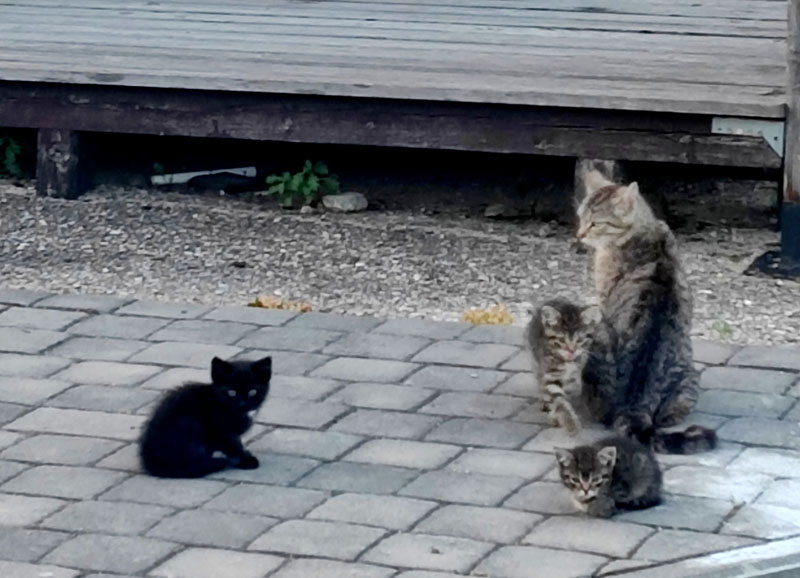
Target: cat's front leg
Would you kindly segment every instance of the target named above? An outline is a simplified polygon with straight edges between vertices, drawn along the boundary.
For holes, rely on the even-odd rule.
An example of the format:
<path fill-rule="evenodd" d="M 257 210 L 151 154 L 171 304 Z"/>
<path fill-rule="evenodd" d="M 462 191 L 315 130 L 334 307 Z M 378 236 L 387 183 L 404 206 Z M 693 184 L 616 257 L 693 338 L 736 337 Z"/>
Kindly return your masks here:
<path fill-rule="evenodd" d="M 587 515 L 598 518 L 610 518 L 616 511 L 615 502 L 611 497 L 602 495 L 589 502 L 586 511 Z"/>
<path fill-rule="evenodd" d="M 259 467 L 259 460 L 252 454 L 246 450 L 242 444 L 239 436 L 232 435 L 224 439 L 222 450 L 229 458 L 231 467 L 242 469 L 255 469 Z"/>

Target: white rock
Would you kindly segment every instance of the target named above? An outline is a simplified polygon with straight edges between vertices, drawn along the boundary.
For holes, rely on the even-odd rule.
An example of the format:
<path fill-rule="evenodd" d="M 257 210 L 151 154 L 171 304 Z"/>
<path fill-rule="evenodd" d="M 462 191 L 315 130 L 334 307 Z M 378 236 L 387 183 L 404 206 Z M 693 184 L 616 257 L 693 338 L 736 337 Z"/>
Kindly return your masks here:
<path fill-rule="evenodd" d="M 325 208 L 333 211 L 344 212 L 353 212 L 362 211 L 366 209 L 368 205 L 368 201 L 363 194 L 355 192 L 349 192 L 337 195 L 327 195 L 322 198 L 322 203 Z"/>

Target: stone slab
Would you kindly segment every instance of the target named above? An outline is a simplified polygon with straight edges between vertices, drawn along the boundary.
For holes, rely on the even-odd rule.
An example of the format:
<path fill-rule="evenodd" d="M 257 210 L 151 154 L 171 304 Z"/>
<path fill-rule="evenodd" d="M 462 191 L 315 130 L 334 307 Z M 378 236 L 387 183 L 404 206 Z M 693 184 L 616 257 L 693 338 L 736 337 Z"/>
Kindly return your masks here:
<path fill-rule="evenodd" d="M 283 325 L 291 319 L 297 316 L 298 312 L 257 307 L 249 307 L 227 306 L 214 309 L 204 315 L 203 319 L 219 321 L 229 321 L 264 326 L 276 326 Z"/>
<path fill-rule="evenodd" d="M 269 528 L 275 524 L 277 520 L 265 517 L 207 510 L 187 510 L 161 521 L 154 527 L 147 532 L 147 536 L 184 544 L 235 549 L 242 549 Z"/>
<path fill-rule="evenodd" d="M 478 473 L 505 476 L 516 476 L 531 479 L 540 477 L 555 466 L 552 455 L 508 450 L 478 448 L 469 450 L 447 466 L 450 469 L 466 473 Z"/>
<path fill-rule="evenodd" d="M 55 295 L 36 302 L 36 308 L 46 308 L 87 311 L 103 313 L 108 313 L 115 310 L 131 301 L 131 299 L 118 297 L 110 295 L 92 294 L 64 294 L 60 295 Z"/>
<path fill-rule="evenodd" d="M 331 402 L 317 402 L 285 398 L 273 397 L 268 399 L 256 414 L 255 421 L 262 423 L 284 426 L 292 426 L 318 429 L 328 424 L 350 411 L 349 407 L 343 404 Z"/>
<path fill-rule="evenodd" d="M 186 383 L 206 383 L 210 382 L 210 372 L 209 368 L 192 368 L 174 367 L 166 370 L 149 379 L 141 384 L 142 388 L 161 390 L 167 390 L 174 389 Z"/>
<path fill-rule="evenodd" d="M 796 400 L 790 397 L 776 394 L 760 392 L 761 393 L 724 390 L 718 390 L 702 391 L 695 409 L 697 411 L 720 415 L 735 417 L 750 417 L 779 418 L 786 413 Z"/>
<path fill-rule="evenodd" d="M 436 507 L 436 503 L 422 500 L 389 496 L 382 496 L 363 494 L 346 493 L 332 497 L 323 504 L 317 507 L 306 516 L 310 519 L 321 519 L 380 527 L 392 530 L 404 530 L 408 528 Z"/>
<path fill-rule="evenodd" d="M 497 325 L 477 325 L 459 337 L 461 340 L 479 343 L 489 343 L 513 345 L 521 348 L 524 344 L 524 338 L 525 328 L 520 326 L 513 326 L 509 325 L 505 326 Z"/>
<path fill-rule="evenodd" d="M 334 394 L 327 400 L 344 403 L 351 406 L 375 409 L 404 410 L 411 410 L 421 405 L 438 393 L 434 390 L 404 386 L 375 383 L 352 383 Z"/>
<path fill-rule="evenodd" d="M 513 543 L 523 536 L 537 523 L 542 520 L 542 516 L 535 514 L 500 508 L 492 508 L 456 505 L 448 505 L 439 509 L 416 526 L 415 531 L 430 534 L 467 538 L 485 542 L 506 544 Z"/>
<path fill-rule="evenodd" d="M 143 341 L 100 337 L 71 337 L 54 347 L 50 352 L 52 355 L 79 360 L 90 360 L 123 361 L 147 347 L 147 343 Z"/>
<path fill-rule="evenodd" d="M 523 400 L 509 396 L 489 394 L 454 392 L 448 392 L 441 394 L 421 408 L 419 412 L 439 415 L 502 419 L 519 412 L 527 403 Z"/>
<path fill-rule="evenodd" d="M 493 548 L 492 544 L 461 538 L 446 537 L 423 534 L 409 534 L 399 533 L 385 539 L 371 549 L 362 557 L 364 561 L 394 566 L 465 572 Z"/>
<path fill-rule="evenodd" d="M 34 562 L 40 558 L 70 537 L 68 533 L 43 530 L 0 526 L 0 561 Z M 2 567 L 2 562 L 0 562 L 0 570 Z"/>
<path fill-rule="evenodd" d="M 730 519 L 726 520 L 720 531 L 721 534 L 735 535 L 755 538 L 773 540 L 793 536 L 800 534 L 800 516 L 797 509 L 765 504 L 748 504 L 737 511 Z"/>
<path fill-rule="evenodd" d="M 339 381 L 327 379 L 306 377 L 293 375 L 273 375 L 270 384 L 270 395 L 272 396 L 311 401 L 318 401 L 324 398 L 328 398 L 327 401 L 342 401 L 337 399 L 328 397 L 331 393 L 341 388 L 343 384 Z"/>
<path fill-rule="evenodd" d="M 74 383 L 119 386 L 132 386 L 140 383 L 152 377 L 162 370 L 158 366 L 102 361 L 84 361 L 76 364 L 54 375 L 53 379 L 60 379 Z"/>
<path fill-rule="evenodd" d="M 422 337 L 393 335 L 373 332 L 368 334 L 360 333 L 351 333 L 325 346 L 323 353 L 334 355 L 383 359 L 407 360 L 430 344 L 430 340 Z"/>
<path fill-rule="evenodd" d="M 280 427 L 268 433 L 249 446 L 252 451 L 268 451 L 278 453 L 295 454 L 325 460 L 334 460 L 362 441 L 363 437 L 355 435 L 331 431 L 317 431 Z"/>
<path fill-rule="evenodd" d="M 454 418 L 440 425 L 426 436 L 426 440 L 447 442 L 465 445 L 513 449 L 521 446 L 539 432 L 541 428 L 532 424 L 510 422 L 506 420 L 493 420 L 469 418 Z"/>
<path fill-rule="evenodd" d="M 418 439 L 430 431 L 440 422 L 441 418 L 416 414 L 363 409 L 359 409 L 343 418 L 332 426 L 332 430 L 355 434 L 374 436 L 383 436 L 397 438 L 405 438 Z"/>
<path fill-rule="evenodd" d="M 745 448 L 743 452 L 735 459 L 731 463 L 729 467 L 730 471 L 756 472 L 777 477 L 800 478 L 800 455 L 797 451 L 763 448 Z"/>
<path fill-rule="evenodd" d="M 0 401 L 30 405 L 38 404 L 72 386 L 72 384 L 65 381 L 54 379 L 39 379 L 19 377 L 0 377 Z"/>
<path fill-rule="evenodd" d="M 277 486 L 268 486 L 252 484 L 240 484 L 226 490 L 203 506 L 211 510 L 227 511 L 283 518 L 294 518 L 301 517 L 326 499 L 328 494 L 320 491 L 298 488 L 288 488 Z"/>
<path fill-rule="evenodd" d="M 424 367 L 407 379 L 404 384 L 424 388 L 460 391 L 487 392 L 491 390 L 499 383 L 508 377 L 508 373 L 494 370 L 458 367 L 442 365 L 431 365 Z"/>
<path fill-rule="evenodd" d="M 140 429 L 145 419 L 143 416 L 124 415 L 71 409 L 48 408 L 38 408 L 7 425 L 7 429 L 21 431 L 99 437 L 124 440 L 133 440 L 138 438 Z"/>
<path fill-rule="evenodd" d="M 531 546 L 506 546 L 495 552 L 480 564 L 474 572 L 497 578 L 580 578 L 591 575 L 605 563 L 608 559 L 596 555 L 543 548 Z"/>
<path fill-rule="evenodd" d="M 698 362 L 710 365 L 719 365 L 723 364 L 731 358 L 741 347 L 732 345 L 706 341 L 702 340 L 693 340 L 693 348 L 694 360 Z"/>
<path fill-rule="evenodd" d="M 151 363 L 161 365 L 203 368 L 209 367 L 212 358 L 216 356 L 225 359 L 230 359 L 240 352 L 240 348 L 227 345 L 216 345 L 180 342 L 162 342 L 150 345 L 132 357 L 130 361 L 136 363 Z"/>
<path fill-rule="evenodd" d="M 524 478 L 509 476 L 491 476 L 483 474 L 465 474 L 453 471 L 442 470 L 426 473 L 422 475 L 399 492 L 400 495 L 451 502 L 488 506 L 496 505 L 524 483 Z"/>
<path fill-rule="evenodd" d="M 101 314 L 83 320 L 68 329 L 71 334 L 81 335 L 91 337 L 102 337 L 132 340 L 143 340 L 169 323 L 168 319 L 148 317 L 136 317 Z"/>
<path fill-rule="evenodd" d="M 363 551 L 385 534 L 384 530 L 372 527 L 334 522 L 305 520 L 290 520 L 282 523 L 272 528 L 250 545 L 249 550 L 277 552 L 301 556 L 319 556 L 343 560 L 353 560 Z"/>
<path fill-rule="evenodd" d="M 346 462 L 333 462 L 320 467 L 298 482 L 296 486 L 331 491 L 345 491 L 378 494 L 392 494 L 418 475 L 418 471 L 398 467 L 368 464 L 361 464 Z"/>
<path fill-rule="evenodd" d="M 25 355 L 10 353 L 0 353 L 0 375 L 9 376 L 20 377 L 43 378 L 51 376 L 71 364 L 71 360 L 49 356 Z"/>
<path fill-rule="evenodd" d="M 522 540 L 524 544 L 597 554 L 618 558 L 628 558 L 655 530 L 644 526 L 616 521 L 572 516 L 557 516 L 544 521 Z"/>
<path fill-rule="evenodd" d="M 54 578 L 76 578 L 80 573 L 79 571 L 50 565 L 40 564 L 32 564 L 20 562 L 4 561 L 0 561 L 0 574 L 5 578 L 37 578 L 41 577 Z"/>
<path fill-rule="evenodd" d="M 317 329 L 346 332 L 351 332 L 368 331 L 378 326 L 381 322 L 381 320 L 366 316 L 352 316 L 315 312 L 310 312 L 298 315 L 287 324 L 287 327 L 294 328 L 302 328 Z"/>
<path fill-rule="evenodd" d="M 464 323 L 444 322 L 439 322 L 421 319 L 392 319 L 385 322 L 373 330 L 373 333 L 384 333 L 396 335 L 405 335 L 423 337 L 438 340 L 443 340 L 452 339 L 460 335 L 469 330 L 472 326 Z"/>
<path fill-rule="evenodd" d="M 36 303 L 53 295 L 47 292 L 22 289 L 9 289 L 5 288 L 0 290 L 0 302 L 1 304 L 30 306 Z"/>
<path fill-rule="evenodd" d="M 267 454 L 258 452 L 256 456 L 259 460 L 260 464 L 257 469 L 247 470 L 229 468 L 211 475 L 208 479 L 218 479 L 239 482 L 252 482 L 262 484 L 269 484 L 288 485 L 301 477 L 319 465 L 320 461 L 308 458 L 277 454 Z"/>
<path fill-rule="evenodd" d="M 140 534 L 152 527 L 165 517 L 173 513 L 172 509 L 158 506 L 118 502 L 86 501 L 71 504 L 65 508 L 42 522 L 42 527 L 76 533 L 98 533 L 132 535 Z"/>
<path fill-rule="evenodd" d="M 348 563 L 331 560 L 313 559 L 298 559 L 290 562 L 276 573 L 272 578 L 308 578 L 312 577 L 337 578 L 387 578 L 393 575 L 394 569 L 358 563 Z"/>
<path fill-rule="evenodd" d="M 737 367 L 710 367 L 702 372 L 700 382 L 701 388 L 719 390 L 733 390 L 757 393 L 776 394 L 783 394 L 796 378 L 796 374 L 783 371 Z"/>
<path fill-rule="evenodd" d="M 645 510 L 626 512 L 615 517 L 621 521 L 626 521 L 669 529 L 685 529 L 711 533 L 716 531 L 721 525 L 723 521 L 734 508 L 735 504 L 730 501 L 684 496 L 665 495 L 662 504 Z"/>
<path fill-rule="evenodd" d="M 748 444 L 795 449 L 800 449 L 800 423 L 752 417 L 741 417 L 733 420 L 724 425 L 717 433 L 721 439 Z"/>
<path fill-rule="evenodd" d="M 385 439 L 371 440 L 345 456 L 343 460 L 361 463 L 369 463 L 420 469 L 432 469 L 440 467 L 462 451 L 461 447 L 445 444 L 404 440 Z"/>
<path fill-rule="evenodd" d="M 491 368 L 495 368 L 518 352 L 518 348 L 513 346 L 493 343 L 479 344 L 461 341 L 440 341 L 432 344 L 413 357 L 412 361 L 419 362 L 463 366 Z"/>
<path fill-rule="evenodd" d="M 194 304 L 185 304 L 143 300 L 139 300 L 131 303 L 117 310 L 115 314 L 122 315 L 156 317 L 172 319 L 192 319 L 197 318 L 208 312 L 211 308 L 207 306 Z"/>
<path fill-rule="evenodd" d="M 140 503 L 162 505 L 177 508 L 198 507 L 223 492 L 229 486 L 224 482 L 202 479 L 188 480 L 162 479 L 142 475 L 129 478 L 114 488 L 102 495 L 100 499 L 112 501 L 126 501 Z"/>
<path fill-rule="evenodd" d="M 213 344 L 233 344 L 258 328 L 254 325 L 250 325 L 232 322 L 201 320 L 190 319 L 174 321 L 167 326 L 157 331 L 147 338 L 151 341 L 165 341 Z"/>
<path fill-rule="evenodd" d="M 68 503 L 59 499 L 9 494 L 0 493 L 0 526 L 31 526 L 37 523 Z"/>
<path fill-rule="evenodd" d="M 162 564 L 150 573 L 151 576 L 167 578 L 262 578 L 277 568 L 283 563 L 284 559 L 275 555 L 249 553 L 207 548 L 190 548 L 179 553 Z"/>
<path fill-rule="evenodd" d="M 96 496 L 119 482 L 126 477 L 123 473 L 84 467 L 68 466 L 43 465 L 31 468 L 3 485 L 0 490 L 8 492 L 39 495 L 59 498 L 80 499 L 87 499 Z"/>
<path fill-rule="evenodd" d="M 69 408 L 117 413 L 131 413 L 159 398 L 159 393 L 151 390 L 118 387 L 114 388 L 98 385 L 80 385 L 72 388 L 46 401 L 45 405 L 52 407 Z"/>
<path fill-rule="evenodd" d="M 123 446 L 123 442 L 98 438 L 42 434 L 30 437 L 3 451 L 0 457 L 7 459 L 49 464 L 70 465 L 88 465 L 96 462 Z"/>
<path fill-rule="evenodd" d="M 568 490 L 561 483 L 541 481 L 527 485 L 511 496 L 503 503 L 504 507 L 545 514 L 575 514 L 575 508 Z"/>
<path fill-rule="evenodd" d="M 744 348 L 737 353 L 728 361 L 728 365 L 736 365 L 800 371 L 800 348 L 793 346 L 787 347 L 769 346 L 750 346 Z"/>
<path fill-rule="evenodd" d="M 664 474 L 664 490 L 671 493 L 676 494 L 713 498 L 721 500 L 729 500 L 735 503 L 749 502 L 755 499 L 771 481 L 772 477 L 758 473 L 747 473 L 740 470 L 734 474 L 730 470 L 690 466 L 678 466 L 670 469 Z"/>
<path fill-rule="evenodd" d="M 328 362 L 316 369 L 310 374 L 314 377 L 319 377 L 351 381 L 362 382 L 396 383 L 401 381 L 414 371 L 419 368 L 418 364 L 403 361 L 359 358 L 353 357 L 339 357 Z"/>
<path fill-rule="evenodd" d="M 344 334 L 340 332 L 309 328 L 273 327 L 263 327 L 241 339 L 237 344 L 242 347 L 269 350 L 288 350 L 306 352 L 317 352 L 321 350 L 328 344 L 341 338 Z"/>
<path fill-rule="evenodd" d="M 86 534 L 78 536 L 62 544 L 44 558 L 44 563 L 57 564 L 84 569 L 122 573 L 137 573 L 147 569 L 174 550 L 176 546 L 171 543 L 145 538 Z"/>
<path fill-rule="evenodd" d="M 0 327 L 0 352 L 23 353 L 33 354 L 42 352 L 67 338 L 66 334 L 60 332 L 45 330 L 30 329 L 14 327 Z"/>
<path fill-rule="evenodd" d="M 744 538 L 678 530 L 661 530 L 648 539 L 636 552 L 634 558 L 662 562 L 733 549 L 754 544 L 754 540 Z"/>
<path fill-rule="evenodd" d="M 86 313 L 71 311 L 66 311 L 51 309 L 40 309 L 20 307 L 12 307 L 0 313 L 0 326 L 8 326 L 20 328 L 38 329 L 55 331 L 59 331 L 64 329 L 75 322 L 87 317 Z"/>

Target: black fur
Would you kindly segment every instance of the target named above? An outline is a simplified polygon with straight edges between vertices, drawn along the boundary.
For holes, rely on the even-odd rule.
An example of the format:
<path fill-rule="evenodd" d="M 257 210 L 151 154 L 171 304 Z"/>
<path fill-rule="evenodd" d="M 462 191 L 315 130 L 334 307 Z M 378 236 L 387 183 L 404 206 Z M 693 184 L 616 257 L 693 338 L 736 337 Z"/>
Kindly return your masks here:
<path fill-rule="evenodd" d="M 198 478 L 231 467 L 242 469 L 256 469 L 259 464 L 258 459 L 242 447 L 241 437 L 253 424 L 249 414 L 259 408 L 268 394 L 271 375 L 271 357 L 252 362 L 227 362 L 215 357 L 211 364 L 212 384 L 187 384 L 168 394 L 156 408 L 141 437 L 139 451 L 142 464 L 146 472 L 153 476 L 169 478 Z"/>

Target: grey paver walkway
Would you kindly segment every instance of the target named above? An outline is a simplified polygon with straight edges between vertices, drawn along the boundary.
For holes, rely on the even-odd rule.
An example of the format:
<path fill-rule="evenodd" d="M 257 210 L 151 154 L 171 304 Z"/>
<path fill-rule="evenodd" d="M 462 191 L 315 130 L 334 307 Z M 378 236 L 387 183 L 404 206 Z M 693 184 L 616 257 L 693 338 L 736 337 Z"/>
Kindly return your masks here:
<path fill-rule="evenodd" d="M 113 576 L 191 578 L 315 578 L 444 578 L 471 574 L 504 578 L 569 578 L 627 571 L 630 576 L 686 576 L 709 565 L 685 561 L 712 554 L 712 563 L 794 551 L 800 525 L 800 349 L 695 344 L 704 387 L 698 410 L 688 421 L 716 427 L 723 443 L 716 451 L 696 456 L 660 456 L 668 492 L 663 506 L 600 521 L 575 516 L 566 490 L 558 483 L 551 447 L 578 443 L 548 426 L 535 401 L 518 330 L 284 312 L 137 302 L 85 295 L 69 298 L 0 289 L 0 575 L 13 578 Z M 271 393 L 247 439 L 263 465 L 256 471 L 226 471 L 205 480 L 158 480 L 143 476 L 136 457 L 136 436 L 157 397 L 184 380 L 204 378 L 210 354 L 248 357 L 274 353 L 276 374 Z M 603 433 L 591 428 L 578 439 L 588 440 Z"/>

